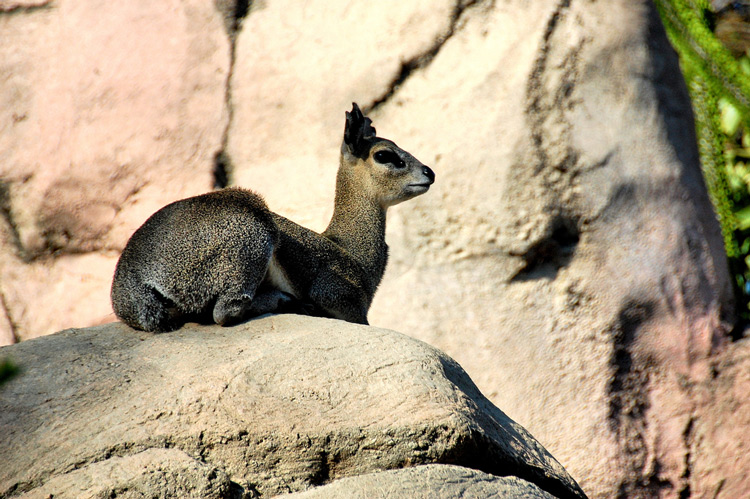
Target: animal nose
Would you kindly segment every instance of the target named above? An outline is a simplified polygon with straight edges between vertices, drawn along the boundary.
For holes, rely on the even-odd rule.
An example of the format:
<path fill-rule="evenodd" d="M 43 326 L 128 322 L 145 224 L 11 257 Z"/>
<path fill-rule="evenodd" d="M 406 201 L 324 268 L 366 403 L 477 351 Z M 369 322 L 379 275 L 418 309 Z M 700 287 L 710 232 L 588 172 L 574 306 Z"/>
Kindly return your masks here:
<path fill-rule="evenodd" d="M 425 166 L 423 166 L 423 173 L 429 180 L 431 184 L 434 183 L 435 178 L 435 174 L 429 167 Z"/>

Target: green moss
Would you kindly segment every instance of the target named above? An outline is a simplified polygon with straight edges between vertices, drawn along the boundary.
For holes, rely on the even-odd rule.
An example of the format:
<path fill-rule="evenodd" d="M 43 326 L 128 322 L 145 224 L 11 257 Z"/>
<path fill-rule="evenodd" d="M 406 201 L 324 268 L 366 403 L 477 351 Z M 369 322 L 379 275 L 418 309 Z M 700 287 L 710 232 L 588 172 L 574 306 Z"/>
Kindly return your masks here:
<path fill-rule="evenodd" d="M 18 374 L 20 370 L 16 364 L 11 361 L 7 359 L 2 359 L 4 360 L 0 360 L 0 386 L 14 377 Z"/>
<path fill-rule="evenodd" d="M 706 184 L 721 227 L 731 271 L 734 275 L 739 312 L 745 321 L 750 319 L 750 197 L 750 163 L 744 141 L 750 133 L 750 60 L 747 56 L 737 59 L 712 33 L 713 17 L 708 0 L 654 0 L 669 38 L 679 55 L 681 67 L 690 92 L 694 111 L 698 145 Z"/>

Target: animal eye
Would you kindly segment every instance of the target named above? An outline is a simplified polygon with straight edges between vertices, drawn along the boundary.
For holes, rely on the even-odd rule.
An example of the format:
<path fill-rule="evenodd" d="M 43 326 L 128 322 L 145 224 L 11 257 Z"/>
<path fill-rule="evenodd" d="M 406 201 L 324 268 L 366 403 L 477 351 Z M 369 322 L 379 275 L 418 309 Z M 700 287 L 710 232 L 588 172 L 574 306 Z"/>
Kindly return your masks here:
<path fill-rule="evenodd" d="M 385 164 L 391 164 L 397 168 L 401 168 L 405 167 L 405 163 L 403 161 L 395 152 L 385 149 L 376 152 L 373 157 L 378 163 Z"/>

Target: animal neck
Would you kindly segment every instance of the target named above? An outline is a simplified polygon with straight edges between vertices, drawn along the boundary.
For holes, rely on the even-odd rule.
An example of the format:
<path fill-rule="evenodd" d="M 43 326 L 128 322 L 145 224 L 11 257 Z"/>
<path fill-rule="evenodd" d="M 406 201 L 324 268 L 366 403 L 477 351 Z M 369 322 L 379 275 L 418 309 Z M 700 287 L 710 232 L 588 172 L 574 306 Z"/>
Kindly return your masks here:
<path fill-rule="evenodd" d="M 322 235 L 339 245 L 358 261 L 365 271 L 375 279 L 375 286 L 381 280 L 387 261 L 388 248 L 385 239 L 385 230 L 386 210 L 375 200 L 363 194 L 363 189 L 356 185 L 355 175 L 348 175 L 340 169 L 337 178 L 334 212 L 329 225 Z"/>

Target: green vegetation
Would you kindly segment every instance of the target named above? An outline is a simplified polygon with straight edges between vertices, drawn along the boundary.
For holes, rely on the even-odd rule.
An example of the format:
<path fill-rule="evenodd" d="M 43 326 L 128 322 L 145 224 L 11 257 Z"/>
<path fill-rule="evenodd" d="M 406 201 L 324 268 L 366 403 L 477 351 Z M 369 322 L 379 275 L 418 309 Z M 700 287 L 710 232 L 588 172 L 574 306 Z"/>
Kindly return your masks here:
<path fill-rule="evenodd" d="M 4 360 L 0 360 L 0 386 L 1 386 L 19 373 L 20 369 L 14 363 L 7 359 L 2 359 Z"/>
<path fill-rule="evenodd" d="M 731 270 L 735 278 L 739 312 L 744 323 L 750 321 L 750 55 L 734 38 L 719 40 L 716 15 L 712 12 L 709 0 L 654 0 L 671 42 L 679 54 L 681 67 L 690 92 L 695 116 L 698 145 L 707 186 L 720 223 Z M 722 26 L 722 32 L 732 36 L 731 24 Z M 731 17 L 731 22 L 744 22 L 738 14 Z"/>

